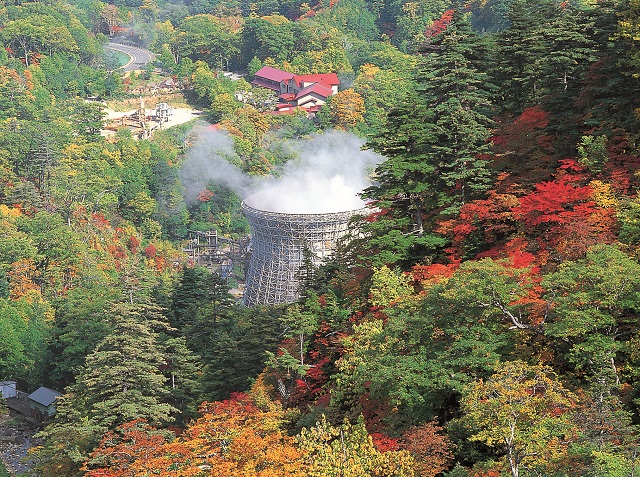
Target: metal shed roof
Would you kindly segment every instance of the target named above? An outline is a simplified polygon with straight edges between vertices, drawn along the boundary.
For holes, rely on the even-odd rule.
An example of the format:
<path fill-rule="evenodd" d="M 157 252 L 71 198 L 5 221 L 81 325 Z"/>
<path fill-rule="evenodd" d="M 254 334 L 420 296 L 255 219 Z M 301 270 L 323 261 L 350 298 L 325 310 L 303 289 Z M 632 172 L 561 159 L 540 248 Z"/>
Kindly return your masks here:
<path fill-rule="evenodd" d="M 63 394 L 59 392 L 45 387 L 41 387 L 32 393 L 28 395 L 28 398 L 44 406 L 48 406 L 52 404 L 55 400 L 55 398 Z"/>

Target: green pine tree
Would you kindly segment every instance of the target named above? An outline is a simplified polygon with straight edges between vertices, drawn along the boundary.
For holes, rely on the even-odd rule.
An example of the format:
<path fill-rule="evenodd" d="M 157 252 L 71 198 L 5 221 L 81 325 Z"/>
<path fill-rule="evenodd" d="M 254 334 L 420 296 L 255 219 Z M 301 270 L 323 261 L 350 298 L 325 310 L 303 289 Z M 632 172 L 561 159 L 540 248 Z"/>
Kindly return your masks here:
<path fill-rule="evenodd" d="M 158 345 L 157 335 L 151 328 L 158 315 L 156 310 L 148 306 L 117 305 L 112 331 L 100 342 L 92 353 L 88 355 L 84 366 L 72 388 L 74 394 L 83 400 L 83 407 L 89 420 L 110 429 L 134 419 L 145 418 L 153 425 L 159 425 L 171 421 L 171 414 L 177 411 L 174 407 L 164 402 L 168 395 L 165 378 L 160 371 L 160 367 L 166 365 L 162 351 Z"/>
<path fill-rule="evenodd" d="M 549 25 L 549 20 L 557 17 L 558 9 L 558 3 L 554 0 L 538 0 L 531 2 L 524 0 L 516 0 L 511 3 L 507 16 L 510 26 L 499 34 L 495 56 L 495 67 L 493 76 L 500 87 L 498 102 L 506 112 L 519 113 L 526 107 L 534 104 L 540 96 L 540 88 L 539 73 L 536 66 L 540 59 L 548 54 L 546 41 L 542 41 L 547 37 L 544 31 Z"/>
<path fill-rule="evenodd" d="M 593 44 L 587 33 L 592 27 L 587 8 L 569 3 L 562 5 L 554 0 L 537 0 L 533 1 L 515 0 L 510 4 L 508 15 L 510 26 L 498 34 L 493 65 L 493 76 L 500 87 L 499 103 L 505 112 L 517 114 L 543 100 L 549 111 L 557 117 L 551 129 L 562 130 L 571 122 L 575 100 L 580 91 L 586 69 L 595 58 Z"/>
<path fill-rule="evenodd" d="M 166 378 L 169 391 L 167 402 L 176 408 L 179 412 L 175 414 L 176 421 L 182 423 L 197 416 L 201 387 L 200 379 L 201 375 L 199 356 L 195 355 L 187 346 L 185 337 L 174 337 L 161 333 L 159 343 L 166 364 L 161 368 Z"/>
<path fill-rule="evenodd" d="M 585 77 L 585 83 L 576 103 L 577 109 L 580 113 L 583 130 L 596 130 L 608 135 L 618 128 L 632 132 L 637 131 L 640 126 L 635 110 L 640 102 L 638 95 L 638 75 L 632 73 L 635 68 L 632 61 L 632 41 L 622 33 L 622 38 L 618 38 L 619 32 L 618 22 L 623 13 L 624 3 L 613 0 L 599 1 L 597 6 L 589 11 L 591 27 L 588 31 L 593 42 L 599 59 L 591 65 Z"/>
<path fill-rule="evenodd" d="M 182 271 L 179 280 L 172 293 L 170 308 L 170 324 L 182 334 L 193 337 L 199 333 L 199 318 L 206 307 L 208 317 L 214 319 L 224 308 L 234 305 L 234 298 L 229 294 L 226 282 L 217 275 L 202 267 L 185 267 Z M 198 347 L 189 343 L 190 348 L 199 353 Z"/>
<path fill-rule="evenodd" d="M 162 426 L 173 420 L 179 410 L 166 402 L 171 398 L 166 378 L 161 371 L 167 364 L 162 346 L 153 327 L 165 327 L 158 309 L 150 305 L 131 305 L 127 303 L 114 305 L 111 330 L 87 357 L 75 381 L 56 402 L 57 413 L 52 422 L 38 435 L 45 440 L 37 455 L 41 475 L 83 476 L 79 469 L 107 431 L 135 419 L 144 419 L 154 426 Z"/>
<path fill-rule="evenodd" d="M 233 316 L 234 310 L 237 306 L 234 298 L 229 292 L 227 283 L 217 274 L 208 272 L 200 278 L 206 278 L 206 281 L 200 283 L 201 288 L 194 300 L 199 300 L 191 309 L 192 313 L 187 321 L 183 324 L 181 333 L 187 338 L 187 347 L 197 354 L 203 355 L 209 347 L 212 339 L 212 333 L 219 321 L 223 321 L 230 316 Z"/>
<path fill-rule="evenodd" d="M 242 308 L 238 307 L 221 316 L 215 321 L 209 319 L 208 346 L 202 353 L 202 360 L 205 364 L 202 376 L 202 384 L 204 395 L 207 400 L 214 401 L 226 399 L 231 393 L 249 390 L 252 380 L 256 378 L 264 368 L 267 360 L 267 351 L 275 352 L 282 338 L 282 331 L 279 320 L 282 310 L 277 307 L 264 307 Z"/>
<path fill-rule="evenodd" d="M 427 46 L 428 52 L 420 67 L 418 77 L 419 89 L 402 105 L 390 114 L 386 130 L 380 135 L 371 139 L 369 146 L 388 158 L 376 169 L 378 184 L 367 189 L 362 196 L 373 201 L 382 213 L 368 228 L 373 235 L 369 245 L 379 249 L 377 265 L 398 262 L 406 264 L 414 263 L 443 244 L 442 239 L 432 234 L 430 222 L 439 214 L 455 214 L 464 203 L 480 196 L 490 185 L 491 179 L 486 160 L 481 155 L 488 152 L 490 98 L 491 86 L 486 76 L 474 66 L 476 38 L 471 29 L 467 16 L 456 13 L 448 29 Z"/>

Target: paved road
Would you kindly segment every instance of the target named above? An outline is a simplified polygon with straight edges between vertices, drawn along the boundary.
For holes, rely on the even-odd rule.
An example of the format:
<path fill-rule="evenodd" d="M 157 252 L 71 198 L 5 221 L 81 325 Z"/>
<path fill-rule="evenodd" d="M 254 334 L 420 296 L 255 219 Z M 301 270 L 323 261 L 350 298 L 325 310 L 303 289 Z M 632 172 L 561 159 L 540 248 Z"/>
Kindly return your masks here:
<path fill-rule="evenodd" d="M 105 45 L 105 48 L 121 52 L 129 56 L 131 60 L 123 66 L 124 71 L 128 72 L 142 69 L 147 63 L 151 62 L 155 59 L 155 55 L 150 51 L 140 48 L 122 44 L 110 42 Z"/>

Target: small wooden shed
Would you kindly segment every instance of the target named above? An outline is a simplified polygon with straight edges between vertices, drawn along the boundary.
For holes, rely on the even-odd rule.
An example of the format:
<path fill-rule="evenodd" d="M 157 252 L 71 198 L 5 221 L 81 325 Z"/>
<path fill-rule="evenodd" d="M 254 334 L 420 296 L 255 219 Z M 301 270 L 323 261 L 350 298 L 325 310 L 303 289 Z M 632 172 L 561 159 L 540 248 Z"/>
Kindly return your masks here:
<path fill-rule="evenodd" d="M 52 417 L 56 412 L 54 403 L 57 397 L 63 394 L 59 392 L 45 387 L 41 387 L 26 397 L 31 408 L 38 413 L 40 413 L 46 417 Z"/>

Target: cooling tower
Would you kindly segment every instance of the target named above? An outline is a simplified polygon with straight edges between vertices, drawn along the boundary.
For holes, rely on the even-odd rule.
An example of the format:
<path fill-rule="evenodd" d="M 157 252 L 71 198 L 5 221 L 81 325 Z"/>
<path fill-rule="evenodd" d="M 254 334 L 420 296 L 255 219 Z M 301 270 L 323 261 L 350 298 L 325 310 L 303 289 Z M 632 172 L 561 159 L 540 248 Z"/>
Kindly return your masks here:
<path fill-rule="evenodd" d="M 346 234 L 349 220 L 361 210 L 316 214 L 293 214 L 259 210 L 248 205 L 245 200 L 242 204 L 243 212 L 251 227 L 251 244 L 252 252 L 247 271 L 243 300 L 244 305 L 269 305 L 292 302 L 299 298 L 299 281 L 298 272 L 303 262 L 305 248 L 311 252 L 314 265 L 320 264 L 334 249 L 338 239 Z"/>

